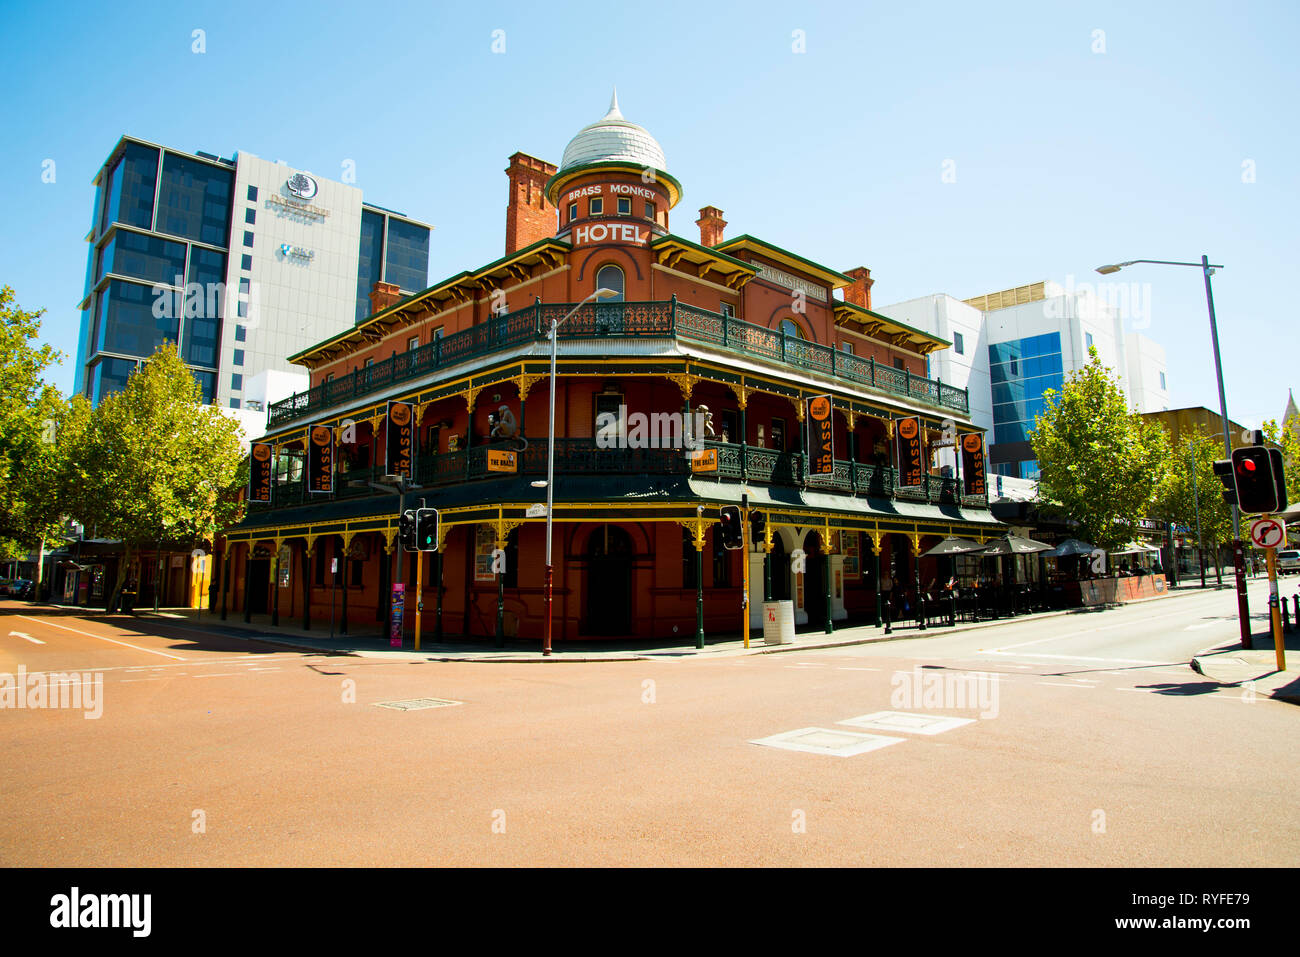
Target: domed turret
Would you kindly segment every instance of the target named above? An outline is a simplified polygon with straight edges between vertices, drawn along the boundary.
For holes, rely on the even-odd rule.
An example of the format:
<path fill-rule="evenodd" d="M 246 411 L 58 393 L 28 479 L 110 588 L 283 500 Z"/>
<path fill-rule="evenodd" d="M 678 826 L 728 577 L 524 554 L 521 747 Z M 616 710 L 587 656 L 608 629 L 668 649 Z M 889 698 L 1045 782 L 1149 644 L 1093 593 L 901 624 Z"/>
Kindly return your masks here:
<path fill-rule="evenodd" d="M 608 113 L 601 119 L 583 128 L 569 143 L 564 151 L 560 167 L 561 174 L 578 166 L 609 162 L 629 162 L 661 172 L 666 165 L 663 150 L 653 136 L 642 127 L 627 120 L 620 112 L 615 89 Z"/>
<path fill-rule="evenodd" d="M 661 145 L 646 129 L 626 119 L 620 111 L 615 89 L 607 114 L 599 120 L 586 126 L 573 137 L 564 150 L 559 170 L 548 182 L 546 189 L 550 202 L 555 203 L 561 190 L 589 172 L 623 169 L 638 172 L 645 181 L 661 183 L 668 193 L 669 207 L 676 205 L 681 195 L 680 184 L 665 171 L 666 161 Z M 645 180 L 647 170 L 650 178 Z"/>

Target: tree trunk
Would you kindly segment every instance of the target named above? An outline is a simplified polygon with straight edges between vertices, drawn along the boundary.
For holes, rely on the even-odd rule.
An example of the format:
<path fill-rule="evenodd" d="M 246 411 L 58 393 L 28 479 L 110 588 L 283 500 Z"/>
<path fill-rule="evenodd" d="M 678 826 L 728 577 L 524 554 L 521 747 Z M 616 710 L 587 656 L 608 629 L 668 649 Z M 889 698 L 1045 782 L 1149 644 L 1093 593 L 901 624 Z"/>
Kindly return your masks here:
<path fill-rule="evenodd" d="M 110 593 L 106 608 L 106 613 L 114 613 L 120 600 L 121 593 L 125 584 L 131 563 L 133 554 L 132 548 L 124 543 L 123 557 L 119 563 L 115 583 Z"/>

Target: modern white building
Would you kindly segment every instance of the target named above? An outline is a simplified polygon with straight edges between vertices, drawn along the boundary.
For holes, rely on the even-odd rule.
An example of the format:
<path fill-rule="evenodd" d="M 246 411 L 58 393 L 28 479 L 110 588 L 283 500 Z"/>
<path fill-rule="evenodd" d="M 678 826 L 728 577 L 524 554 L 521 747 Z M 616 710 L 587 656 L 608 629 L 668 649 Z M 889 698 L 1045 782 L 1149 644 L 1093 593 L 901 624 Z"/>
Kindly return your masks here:
<path fill-rule="evenodd" d="M 1066 375 L 1087 365 L 1090 348 L 1095 348 L 1103 364 L 1115 370 L 1132 407 L 1142 413 L 1169 408 L 1164 348 L 1146 336 L 1124 330 L 1124 310 L 1102 297 L 1089 285 L 1069 289 L 1053 282 L 1041 282 L 963 300 L 938 294 L 880 307 L 882 313 L 952 341 L 952 347 L 931 357 L 930 374 L 969 391 L 972 420 L 989 430 L 989 472 L 1023 478 L 1036 478 L 1038 469 L 1027 437 L 1036 417 L 1044 411 L 1046 390 L 1062 390 Z"/>
<path fill-rule="evenodd" d="M 389 284 L 389 293 L 411 294 L 427 288 L 430 226 L 364 201 L 361 189 L 241 151 L 228 160 L 206 153 L 191 154 L 122 136 L 95 179 L 97 193 L 91 228 L 75 388 L 95 403 L 124 385 L 127 378 L 163 341 L 173 341 L 200 384 L 204 402 L 237 414 L 250 438 L 264 432 L 266 404 L 305 388 L 306 374 L 286 358 L 361 321 L 371 312 L 370 294 L 378 282 Z M 292 384 L 277 377 L 257 380 L 266 371 L 292 376 Z"/>

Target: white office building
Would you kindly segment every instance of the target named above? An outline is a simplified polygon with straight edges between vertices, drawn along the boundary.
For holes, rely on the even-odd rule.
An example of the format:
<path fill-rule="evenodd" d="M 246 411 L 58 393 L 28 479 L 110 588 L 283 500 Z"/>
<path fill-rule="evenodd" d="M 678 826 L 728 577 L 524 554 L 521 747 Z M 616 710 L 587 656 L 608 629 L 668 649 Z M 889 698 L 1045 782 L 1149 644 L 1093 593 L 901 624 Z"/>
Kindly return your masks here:
<path fill-rule="evenodd" d="M 930 375 L 969 391 L 972 420 L 989 431 L 989 472 L 1006 476 L 1035 479 L 1038 471 L 1028 439 L 1035 417 L 1045 411 L 1044 393 L 1049 389 L 1062 390 L 1066 374 L 1081 369 L 1089 360 L 1089 349 L 1095 347 L 1102 363 L 1115 371 L 1132 407 L 1142 413 L 1169 408 L 1164 348 L 1146 336 L 1124 330 L 1125 311 L 1087 286 L 1068 289 L 1054 282 L 1041 282 L 963 300 L 939 293 L 879 308 L 882 313 L 953 342 L 952 347 L 931 357 Z"/>

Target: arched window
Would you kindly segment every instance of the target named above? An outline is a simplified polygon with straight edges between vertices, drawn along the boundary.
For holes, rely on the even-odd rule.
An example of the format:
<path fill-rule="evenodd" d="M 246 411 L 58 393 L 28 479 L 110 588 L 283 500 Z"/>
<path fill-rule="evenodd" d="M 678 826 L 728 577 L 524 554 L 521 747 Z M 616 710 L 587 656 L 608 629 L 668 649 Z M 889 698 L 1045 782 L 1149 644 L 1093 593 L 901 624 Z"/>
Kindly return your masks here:
<path fill-rule="evenodd" d="M 605 302 L 620 302 L 624 300 L 624 273 L 617 265 L 607 264 L 599 269 L 596 276 L 596 288 L 606 288 L 616 292 L 618 296 L 603 300 Z"/>
<path fill-rule="evenodd" d="M 782 335 L 800 339 L 805 338 L 801 329 L 795 321 L 787 318 L 782 320 L 779 327 Z"/>

